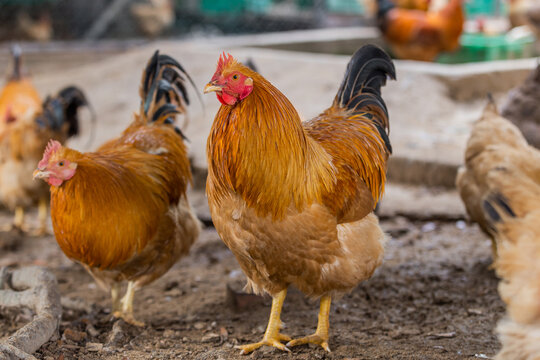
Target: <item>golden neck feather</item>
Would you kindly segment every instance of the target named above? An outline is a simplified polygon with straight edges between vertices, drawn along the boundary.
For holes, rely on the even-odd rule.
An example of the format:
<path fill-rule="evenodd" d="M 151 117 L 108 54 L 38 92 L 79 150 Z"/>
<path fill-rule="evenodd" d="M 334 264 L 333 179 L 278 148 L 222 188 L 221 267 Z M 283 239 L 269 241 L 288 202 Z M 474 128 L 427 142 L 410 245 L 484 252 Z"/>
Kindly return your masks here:
<path fill-rule="evenodd" d="M 298 114 L 287 98 L 277 89 L 258 74 L 250 73 L 254 81 L 254 89 L 249 96 L 234 106 L 222 105 L 215 118 L 208 141 L 209 174 L 212 185 L 212 193 L 208 195 L 219 202 L 224 196 L 233 192 L 241 196 L 248 206 L 255 209 L 259 215 L 270 215 L 274 218 L 281 218 L 291 205 L 300 210 L 314 201 L 320 201 L 323 195 L 331 189 L 335 182 L 333 175 L 330 155 L 318 144 L 305 133 Z"/>

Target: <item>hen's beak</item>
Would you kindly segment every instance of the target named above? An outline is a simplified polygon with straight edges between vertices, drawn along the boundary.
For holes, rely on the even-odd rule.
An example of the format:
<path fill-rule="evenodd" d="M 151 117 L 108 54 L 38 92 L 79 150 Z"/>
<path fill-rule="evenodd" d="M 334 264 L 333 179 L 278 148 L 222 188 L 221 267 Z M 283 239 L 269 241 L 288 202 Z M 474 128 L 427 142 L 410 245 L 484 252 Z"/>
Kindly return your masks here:
<path fill-rule="evenodd" d="M 50 176 L 50 172 L 48 171 L 36 169 L 33 173 L 33 179 L 40 179 L 47 178 Z"/>
<path fill-rule="evenodd" d="M 212 82 L 209 82 L 205 87 L 203 91 L 206 94 L 210 92 L 219 92 L 222 90 L 222 86 L 217 85 Z"/>

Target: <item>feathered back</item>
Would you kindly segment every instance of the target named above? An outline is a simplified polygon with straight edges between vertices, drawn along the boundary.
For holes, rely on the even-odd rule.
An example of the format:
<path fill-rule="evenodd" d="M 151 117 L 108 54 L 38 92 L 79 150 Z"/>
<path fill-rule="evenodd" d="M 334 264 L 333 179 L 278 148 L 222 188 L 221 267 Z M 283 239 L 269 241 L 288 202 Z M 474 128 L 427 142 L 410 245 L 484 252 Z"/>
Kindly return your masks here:
<path fill-rule="evenodd" d="M 396 78 L 395 68 L 393 62 L 386 52 L 374 45 L 366 45 L 357 50 L 350 60 L 346 70 L 345 76 L 334 101 L 334 106 L 350 109 L 354 113 L 364 113 L 367 111 L 371 112 L 375 115 L 372 119 L 385 143 L 390 154 L 392 150 L 388 136 L 389 132 L 389 124 L 387 107 L 381 95 L 381 87 L 385 85 L 388 77 L 392 79 Z"/>

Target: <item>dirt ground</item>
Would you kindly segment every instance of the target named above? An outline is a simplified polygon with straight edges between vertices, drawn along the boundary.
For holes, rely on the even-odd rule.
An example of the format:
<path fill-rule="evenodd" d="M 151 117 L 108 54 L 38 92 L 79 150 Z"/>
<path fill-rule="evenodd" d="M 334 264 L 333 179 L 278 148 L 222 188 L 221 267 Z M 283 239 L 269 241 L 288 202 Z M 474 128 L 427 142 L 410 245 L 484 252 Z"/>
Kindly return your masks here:
<path fill-rule="evenodd" d="M 36 264 L 50 268 L 58 278 L 64 312 L 58 337 L 45 344 L 35 355 L 38 359 L 246 359 L 449 359 L 492 358 L 501 346 L 492 331 L 505 310 L 496 290 L 497 280 L 490 267 L 491 259 L 489 242 L 476 226 L 460 221 L 414 221 L 401 216 L 382 220 L 382 226 L 390 237 L 384 263 L 372 278 L 341 299 L 334 302 L 331 311 L 331 353 L 327 354 L 321 348 L 304 346 L 293 348 L 290 355 L 265 347 L 248 356 L 240 356 L 234 345 L 261 340 L 270 308 L 270 300 L 236 293 L 243 281 L 243 275 L 234 257 L 224 245 L 213 228 L 207 227 L 189 255 L 178 263 L 164 276 L 135 295 L 135 315 L 147 325 L 138 329 L 121 321 L 110 320 L 110 296 L 98 288 L 82 267 L 72 262 L 63 255 L 52 236 L 34 237 L 0 235 L 0 266 L 10 265 L 17 266 Z M 316 326 L 318 305 L 294 289 L 289 292 L 284 307 L 282 318 L 286 325 L 285 333 L 295 337 L 313 332 Z M 32 317 L 30 312 L 0 311 L 0 338 L 10 334 Z M 1 213 L 0 220 L 7 221 L 8 213 Z"/>

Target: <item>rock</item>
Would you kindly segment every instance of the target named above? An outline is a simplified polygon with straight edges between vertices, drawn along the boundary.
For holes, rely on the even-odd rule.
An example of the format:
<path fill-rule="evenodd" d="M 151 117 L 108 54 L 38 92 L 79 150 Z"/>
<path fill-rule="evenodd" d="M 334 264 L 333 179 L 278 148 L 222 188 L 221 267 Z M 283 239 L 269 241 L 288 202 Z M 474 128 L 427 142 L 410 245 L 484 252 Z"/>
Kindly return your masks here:
<path fill-rule="evenodd" d="M 126 337 L 125 334 L 125 330 L 123 327 L 124 322 L 121 320 L 117 320 L 113 325 L 113 327 L 108 337 L 107 341 L 106 346 L 111 347 L 115 347 L 119 345 Z"/>
<path fill-rule="evenodd" d="M 228 339 L 228 332 L 226 328 L 222 327 L 220 329 L 220 338 L 221 342 L 226 342 Z"/>
<path fill-rule="evenodd" d="M 97 337 L 99 335 L 99 331 L 97 331 L 97 330 L 92 324 L 88 323 L 86 327 L 86 331 L 89 335 L 93 337 Z"/>
<path fill-rule="evenodd" d="M 219 342 L 221 338 L 219 334 L 213 333 L 211 333 L 213 332 L 205 334 L 201 339 L 201 342 L 206 343 L 215 342 Z"/>
<path fill-rule="evenodd" d="M 163 332 L 163 337 L 168 338 L 174 338 L 175 336 L 175 331 L 170 329 L 168 329 Z"/>
<path fill-rule="evenodd" d="M 87 335 L 85 332 L 82 332 L 68 328 L 63 332 L 62 339 L 67 340 L 69 340 L 77 343 L 82 341 L 82 340 L 86 339 Z"/>
<path fill-rule="evenodd" d="M 98 352 L 102 351 L 103 347 L 103 344 L 101 343 L 87 343 L 86 346 L 86 350 L 90 352 Z"/>
<path fill-rule="evenodd" d="M 205 328 L 206 326 L 207 325 L 203 322 L 198 322 L 193 325 L 196 330 L 201 330 Z"/>

